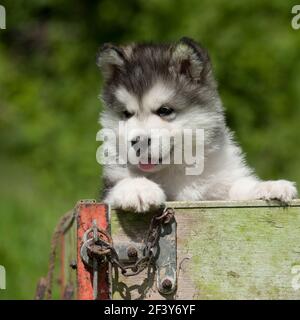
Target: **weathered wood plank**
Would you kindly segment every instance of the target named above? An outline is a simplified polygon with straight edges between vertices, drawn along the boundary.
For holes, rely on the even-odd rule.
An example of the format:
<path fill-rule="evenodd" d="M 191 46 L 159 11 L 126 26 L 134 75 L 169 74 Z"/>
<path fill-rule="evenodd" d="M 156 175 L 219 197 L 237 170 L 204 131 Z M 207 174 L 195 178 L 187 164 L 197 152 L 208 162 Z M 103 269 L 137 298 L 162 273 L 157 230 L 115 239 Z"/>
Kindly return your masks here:
<path fill-rule="evenodd" d="M 166 202 L 166 206 L 170 206 L 174 208 L 209 208 L 224 207 L 222 208 L 229 207 L 243 207 L 241 208 L 248 207 L 300 207 L 300 199 L 295 199 L 285 205 L 275 200 L 270 201 L 258 200 L 238 201 L 240 200 L 220 201 L 180 201 Z"/>
<path fill-rule="evenodd" d="M 300 291 L 291 284 L 296 278 L 292 271 L 293 267 L 300 265 L 300 200 L 295 200 L 287 207 L 280 207 L 277 202 L 267 203 L 263 201 L 239 202 L 175 202 L 166 204 L 175 208 L 177 224 L 178 270 L 178 290 L 174 296 L 162 296 L 157 292 L 154 273 L 143 273 L 137 276 L 125 278 L 119 273 L 113 275 L 113 290 L 115 299 L 243 299 L 300 299 Z M 138 214 L 121 212 L 111 209 L 111 232 L 115 243 L 122 241 L 135 241 L 139 242 L 143 240 L 151 218 L 151 214 Z"/>

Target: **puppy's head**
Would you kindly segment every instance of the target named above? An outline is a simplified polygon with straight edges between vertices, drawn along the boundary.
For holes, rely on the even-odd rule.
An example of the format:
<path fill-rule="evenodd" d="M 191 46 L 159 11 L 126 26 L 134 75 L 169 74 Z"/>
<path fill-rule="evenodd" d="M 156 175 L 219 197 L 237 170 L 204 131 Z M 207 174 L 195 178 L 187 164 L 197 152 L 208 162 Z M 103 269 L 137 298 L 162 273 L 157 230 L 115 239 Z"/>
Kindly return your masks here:
<path fill-rule="evenodd" d="M 99 53 L 98 64 L 102 71 L 104 79 L 104 86 L 102 96 L 105 106 L 101 121 L 103 127 L 119 131 L 119 122 L 123 121 L 122 129 L 118 133 L 118 138 L 128 145 L 128 155 L 137 158 L 137 162 L 129 166 L 133 169 L 148 172 L 158 171 L 163 168 L 168 161 L 172 162 L 172 154 L 178 147 L 175 137 L 181 137 L 184 129 L 204 129 L 205 135 L 205 146 L 213 145 L 224 125 L 222 109 L 217 92 L 216 83 L 213 77 L 211 63 L 207 51 L 191 39 L 183 38 L 178 43 L 161 45 L 149 44 L 136 44 L 120 47 L 109 44 L 104 45 Z M 182 148 L 182 142 L 179 138 L 180 143 Z"/>

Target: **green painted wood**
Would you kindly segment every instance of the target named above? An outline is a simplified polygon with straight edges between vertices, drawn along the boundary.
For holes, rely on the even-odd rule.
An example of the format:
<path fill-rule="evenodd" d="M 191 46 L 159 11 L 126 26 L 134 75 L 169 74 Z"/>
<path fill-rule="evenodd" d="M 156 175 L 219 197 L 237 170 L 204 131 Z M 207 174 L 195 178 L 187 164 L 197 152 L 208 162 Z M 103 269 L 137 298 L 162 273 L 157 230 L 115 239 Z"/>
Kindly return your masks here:
<path fill-rule="evenodd" d="M 268 203 L 260 201 L 241 202 L 237 201 L 229 202 L 220 201 L 216 202 L 169 202 L 168 206 L 175 208 L 177 224 L 178 270 L 178 290 L 174 296 L 162 296 L 157 292 L 154 274 L 145 272 L 135 277 L 125 278 L 120 274 L 113 273 L 113 290 L 115 299 L 300 299 L 300 200 L 294 200 L 288 207 L 284 207 L 275 202 Z M 151 219 L 151 213 L 142 214 L 119 212 L 111 208 L 111 224 L 112 236 L 115 243 L 119 241 L 142 241 Z"/>

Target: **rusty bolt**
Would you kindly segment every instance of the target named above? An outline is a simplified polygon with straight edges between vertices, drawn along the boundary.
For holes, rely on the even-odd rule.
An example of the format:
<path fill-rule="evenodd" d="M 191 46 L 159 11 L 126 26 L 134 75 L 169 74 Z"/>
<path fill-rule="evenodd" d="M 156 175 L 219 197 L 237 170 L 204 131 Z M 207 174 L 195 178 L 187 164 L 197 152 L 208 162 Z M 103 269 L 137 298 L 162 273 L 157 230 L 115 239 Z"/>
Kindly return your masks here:
<path fill-rule="evenodd" d="M 167 278 L 163 280 L 162 283 L 162 288 L 165 290 L 170 290 L 172 287 L 172 281 L 169 279 Z"/>
<path fill-rule="evenodd" d="M 77 264 L 75 260 L 72 260 L 70 263 L 70 267 L 74 270 L 78 269 L 77 268 Z"/>
<path fill-rule="evenodd" d="M 127 250 L 127 254 L 129 258 L 137 258 L 138 254 L 138 253 L 136 249 L 137 248 L 131 247 L 130 246 Z"/>

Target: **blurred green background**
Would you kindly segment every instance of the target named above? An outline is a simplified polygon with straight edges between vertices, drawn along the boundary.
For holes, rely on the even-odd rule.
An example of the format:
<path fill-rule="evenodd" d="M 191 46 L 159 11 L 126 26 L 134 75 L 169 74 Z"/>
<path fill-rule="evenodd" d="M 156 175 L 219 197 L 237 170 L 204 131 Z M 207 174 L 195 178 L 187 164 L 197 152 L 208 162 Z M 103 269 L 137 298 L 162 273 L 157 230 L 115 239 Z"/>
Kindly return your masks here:
<path fill-rule="evenodd" d="M 174 41 L 185 35 L 200 41 L 209 49 L 227 114 L 228 123 L 236 132 L 237 139 L 245 150 L 248 161 L 262 178 L 268 179 L 285 178 L 300 182 L 300 150 L 299 146 L 300 114 L 300 31 L 293 30 L 291 26 L 293 0 L 257 0 L 253 1 L 227 0 L 105 0 L 101 1 L 57 0 L 10 0 L 0 2 L 6 7 L 7 30 L 0 30 L 0 147 L 0 264 L 5 266 L 7 271 L 7 290 L 0 290 L 0 298 L 33 299 L 37 279 L 46 273 L 51 234 L 60 215 L 74 206 L 77 200 L 83 198 L 97 198 L 101 187 L 101 169 L 95 158 L 97 143 L 95 138 L 98 127 L 97 121 L 101 105 L 97 98 L 101 87 L 101 77 L 95 63 L 98 47 L 105 42 L 125 43 L 135 41 Z"/>

